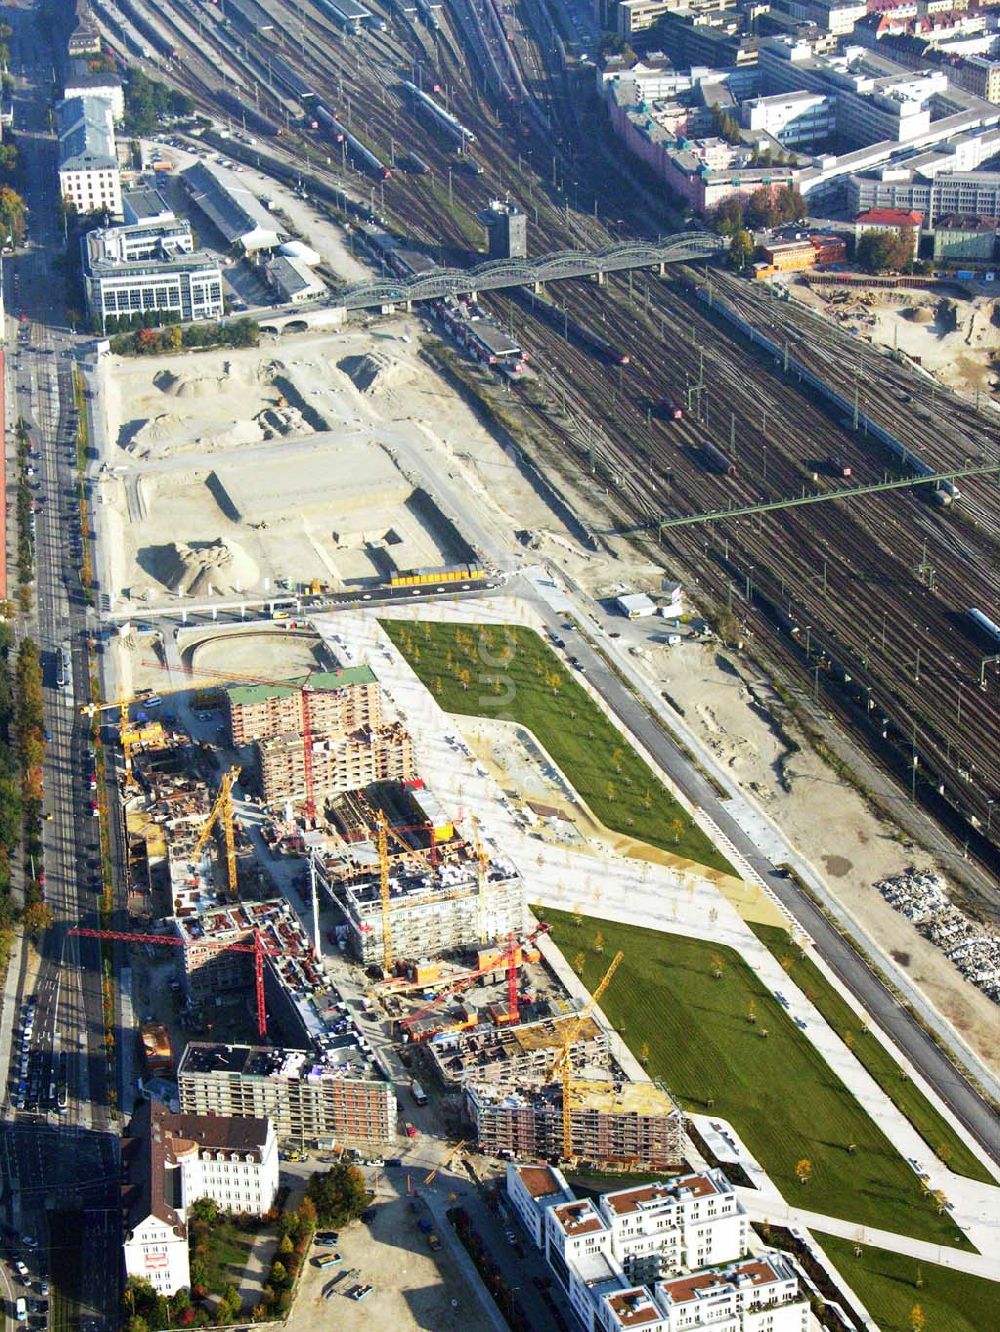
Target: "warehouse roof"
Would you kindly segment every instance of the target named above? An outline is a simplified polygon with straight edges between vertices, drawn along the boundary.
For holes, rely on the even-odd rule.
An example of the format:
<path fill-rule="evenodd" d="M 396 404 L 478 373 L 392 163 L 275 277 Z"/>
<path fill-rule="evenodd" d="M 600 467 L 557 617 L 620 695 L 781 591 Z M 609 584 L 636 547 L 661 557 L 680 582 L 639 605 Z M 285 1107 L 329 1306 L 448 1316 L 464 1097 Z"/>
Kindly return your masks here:
<path fill-rule="evenodd" d="M 303 296 L 324 296 L 327 290 L 325 283 L 313 274 L 309 266 L 304 260 L 291 256 L 279 255 L 268 262 L 264 267 L 268 278 L 287 302 Z"/>
<path fill-rule="evenodd" d="M 213 223 L 229 243 L 238 243 L 247 251 L 274 248 L 287 237 L 274 218 L 246 186 L 230 171 L 198 161 L 181 173 L 194 203 Z"/>
<path fill-rule="evenodd" d="M 368 666 L 342 668 L 336 671 L 318 672 L 305 676 L 291 678 L 287 681 L 228 687 L 226 693 L 231 706 L 248 706 L 276 698 L 288 697 L 306 687 L 320 691 L 334 691 L 348 687 L 376 683 L 376 677 Z"/>

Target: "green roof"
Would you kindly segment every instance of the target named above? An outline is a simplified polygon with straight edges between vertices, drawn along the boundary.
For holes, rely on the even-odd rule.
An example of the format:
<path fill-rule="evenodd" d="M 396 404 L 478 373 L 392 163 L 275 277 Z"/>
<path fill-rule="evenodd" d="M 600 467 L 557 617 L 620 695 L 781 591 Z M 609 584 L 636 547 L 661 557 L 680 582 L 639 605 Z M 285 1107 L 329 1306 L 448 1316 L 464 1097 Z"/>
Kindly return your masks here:
<path fill-rule="evenodd" d="M 311 690 L 331 692 L 350 686 L 376 683 L 376 677 L 368 666 L 342 668 L 336 671 L 322 671 L 288 679 L 287 681 L 253 685 L 239 685 L 227 687 L 226 691 L 230 706 L 246 706 L 263 702 L 269 699 L 288 697 L 307 685 Z"/>

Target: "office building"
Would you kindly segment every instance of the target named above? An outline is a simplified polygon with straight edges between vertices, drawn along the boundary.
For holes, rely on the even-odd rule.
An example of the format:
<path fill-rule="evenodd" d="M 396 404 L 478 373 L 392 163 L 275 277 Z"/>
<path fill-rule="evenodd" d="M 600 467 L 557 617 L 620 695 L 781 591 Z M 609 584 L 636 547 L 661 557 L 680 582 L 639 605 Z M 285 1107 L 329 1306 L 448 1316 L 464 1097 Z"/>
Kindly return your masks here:
<path fill-rule="evenodd" d="M 396 1100 L 392 1082 L 343 1008 L 330 1016 L 329 1031 L 312 1050 L 198 1043 L 189 1043 L 177 1073 L 182 1110 L 203 1115 L 265 1117 L 273 1122 L 277 1138 L 284 1143 L 323 1145 L 336 1138 L 375 1143 L 389 1141 L 396 1133 Z"/>
<path fill-rule="evenodd" d="M 912 210 L 890 209 L 872 209 L 858 215 L 855 219 L 855 240 L 856 244 L 864 234 L 872 232 L 904 236 L 909 240 L 915 258 L 919 249 L 920 235 L 923 222 L 923 214 Z"/>
<path fill-rule="evenodd" d="M 111 103 L 103 98 L 84 96 L 60 102 L 57 108 L 58 168 L 60 197 L 74 205 L 80 214 L 103 212 L 115 218 L 122 216 L 122 196 Z"/>
<path fill-rule="evenodd" d="M 89 231 L 82 239 L 82 274 L 89 312 L 102 331 L 111 326 L 149 314 L 156 314 L 163 322 L 217 319 L 224 313 L 222 274 L 217 258 L 204 252 L 194 253 L 190 224 L 176 220 L 165 224 L 148 223 Z"/>
<path fill-rule="evenodd" d="M 940 218 L 933 229 L 933 256 L 935 261 L 950 262 L 969 262 L 990 263 L 995 256 L 997 223 L 993 218 L 952 216 Z"/>

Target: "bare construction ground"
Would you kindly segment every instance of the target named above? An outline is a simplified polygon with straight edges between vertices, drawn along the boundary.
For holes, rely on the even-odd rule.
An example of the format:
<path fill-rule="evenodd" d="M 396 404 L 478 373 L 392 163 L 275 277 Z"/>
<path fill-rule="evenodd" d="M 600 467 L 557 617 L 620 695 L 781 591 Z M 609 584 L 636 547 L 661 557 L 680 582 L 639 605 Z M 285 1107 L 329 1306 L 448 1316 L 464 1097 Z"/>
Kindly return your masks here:
<path fill-rule="evenodd" d="M 110 361 L 106 378 L 107 442 L 100 485 L 104 566 L 114 597 L 141 604 L 269 592 L 280 585 L 316 582 L 336 592 L 383 580 L 394 571 L 456 562 L 469 557 L 469 547 L 428 493 L 435 469 L 420 474 L 409 466 L 414 451 L 428 449 L 429 415 L 438 431 L 451 415 L 473 419 L 424 365 L 409 338 L 359 330 L 293 339 L 253 349 Z"/>
<path fill-rule="evenodd" d="M 483 1332 L 491 1326 L 446 1248 L 432 1254 L 405 1197 L 394 1195 L 380 1202 L 371 1225 L 356 1223 L 341 1231 L 337 1247 L 343 1258 L 343 1266 L 318 1270 L 313 1259 L 320 1251 L 314 1250 L 303 1272 L 295 1304 L 288 1322 L 289 1332 L 311 1332 L 322 1326 L 346 1330 L 378 1327 L 395 1332 L 424 1328 L 436 1332 Z M 348 1292 L 359 1285 L 372 1285 L 372 1293 L 360 1303 L 349 1299 Z M 335 1293 L 325 1298 L 332 1286 Z"/>

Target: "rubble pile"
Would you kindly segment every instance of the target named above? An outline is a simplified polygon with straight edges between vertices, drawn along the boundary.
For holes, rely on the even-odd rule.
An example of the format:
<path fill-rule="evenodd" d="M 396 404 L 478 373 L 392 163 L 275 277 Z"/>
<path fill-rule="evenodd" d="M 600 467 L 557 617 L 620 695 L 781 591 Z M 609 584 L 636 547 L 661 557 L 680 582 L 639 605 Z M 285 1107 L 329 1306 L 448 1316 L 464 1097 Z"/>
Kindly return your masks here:
<path fill-rule="evenodd" d="M 966 978 L 995 1002 L 1000 1004 L 1000 933 L 988 930 L 952 903 L 944 880 L 936 873 L 907 867 L 901 874 L 877 881 L 875 886 L 887 902 L 913 922 L 924 936 L 941 949 Z"/>

